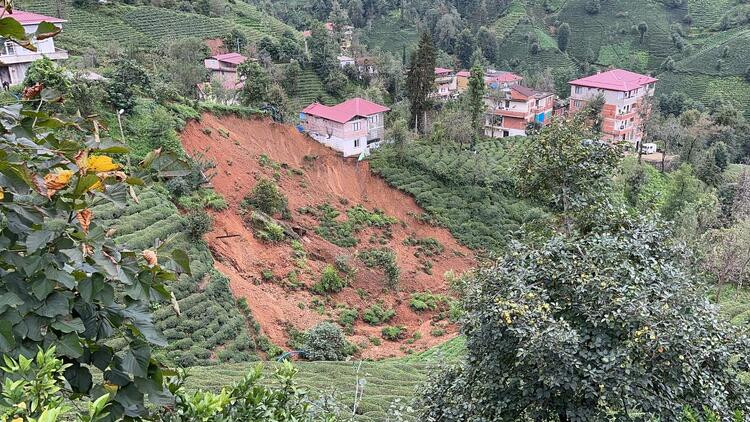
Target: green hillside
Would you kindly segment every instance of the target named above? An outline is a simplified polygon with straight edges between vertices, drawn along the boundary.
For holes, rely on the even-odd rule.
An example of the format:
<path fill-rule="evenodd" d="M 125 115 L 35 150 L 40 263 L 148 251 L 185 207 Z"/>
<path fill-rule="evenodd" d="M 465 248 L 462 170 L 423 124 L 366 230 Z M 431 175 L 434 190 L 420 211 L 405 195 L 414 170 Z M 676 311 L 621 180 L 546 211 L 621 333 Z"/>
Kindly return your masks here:
<path fill-rule="evenodd" d="M 177 315 L 170 305 L 166 304 L 154 312 L 157 325 L 169 342 L 165 349 L 166 357 L 175 364 L 181 366 L 206 365 L 218 362 L 243 362 L 256 360 L 254 334 L 256 329 L 251 317 L 245 318 L 236 305 L 228 285 L 228 279 L 213 269 L 213 257 L 204 243 L 191 240 L 184 230 L 185 221 L 161 187 L 151 187 L 138 194 L 139 203 L 132 202 L 122 210 L 110 205 L 96 207 L 92 210 L 97 220 L 104 226 L 116 230 L 116 243 L 138 250 L 153 247 L 155 239 L 171 239 L 166 249 L 176 248 L 185 250 L 191 258 L 192 277 L 185 275 L 169 286 L 178 300 L 181 316 Z"/>
<path fill-rule="evenodd" d="M 83 8 L 73 6 L 72 0 L 65 0 L 62 15 L 68 21 L 58 39 L 61 46 L 68 49 L 74 54 L 81 54 L 89 48 L 101 49 L 115 43 L 124 48 L 149 49 L 169 41 L 185 37 L 214 38 L 226 35 L 233 29 L 238 29 L 246 35 L 249 41 L 254 42 L 265 36 L 276 38 L 280 37 L 287 31 L 298 34 L 294 29 L 276 19 L 261 12 L 251 5 L 243 2 L 227 2 L 224 7 L 223 17 L 209 17 L 194 13 L 187 13 L 164 8 L 148 6 L 132 6 L 124 4 L 112 3 L 91 6 Z M 18 8 L 54 16 L 58 13 L 54 2 L 46 0 L 24 0 L 16 2 Z"/>

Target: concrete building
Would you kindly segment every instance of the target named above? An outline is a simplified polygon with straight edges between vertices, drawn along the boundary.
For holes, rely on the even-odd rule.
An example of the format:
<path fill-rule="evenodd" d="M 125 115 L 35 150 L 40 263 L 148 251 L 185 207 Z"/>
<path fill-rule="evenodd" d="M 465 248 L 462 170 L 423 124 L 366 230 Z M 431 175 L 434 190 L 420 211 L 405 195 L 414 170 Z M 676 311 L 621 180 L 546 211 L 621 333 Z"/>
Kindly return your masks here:
<path fill-rule="evenodd" d="M 535 122 L 542 126 L 547 125 L 552 117 L 556 97 L 552 93 L 536 91 L 530 88 L 514 83 L 505 83 L 498 85 L 493 82 L 489 84 L 488 95 L 484 98 L 487 109 L 485 123 L 485 136 L 500 138 L 511 136 L 525 136 L 528 125 Z"/>
<path fill-rule="evenodd" d="M 569 109 L 572 114 L 586 107 L 588 102 L 601 95 L 604 99 L 602 114 L 603 119 L 602 130 L 604 134 L 603 139 L 611 141 L 615 140 L 631 142 L 634 146 L 642 141 L 643 133 L 643 116 L 650 114 L 651 109 L 643 109 L 646 99 L 654 95 L 655 85 L 658 80 L 652 77 L 620 69 L 616 69 L 568 82 L 571 87 Z"/>
<path fill-rule="evenodd" d="M 216 55 L 204 60 L 204 65 L 211 73 L 210 78 L 220 80 L 225 89 L 238 89 L 242 85 L 239 77 L 237 73 L 238 66 L 249 59 L 238 53 L 226 53 Z"/>
<path fill-rule="evenodd" d="M 385 115 L 390 109 L 384 106 L 359 98 L 354 98 L 334 106 L 328 106 L 318 103 L 313 103 L 301 111 L 300 118 L 302 126 L 309 135 L 316 140 L 338 151 L 342 152 L 345 157 L 357 156 L 363 153 L 369 153 L 370 149 L 377 148 L 385 135 Z"/>
<path fill-rule="evenodd" d="M 22 83 L 26 76 L 26 72 L 33 62 L 45 57 L 55 61 L 67 59 L 69 54 L 64 50 L 55 47 L 54 37 L 38 40 L 33 37 L 40 23 L 45 22 L 51 23 L 61 29 L 66 20 L 18 10 L 14 10 L 12 14 L 6 14 L 6 17 L 11 17 L 22 25 L 27 35 L 31 37 L 32 44 L 36 47 L 36 51 L 29 50 L 9 40 L 0 39 L 0 82 L 15 85 Z"/>
<path fill-rule="evenodd" d="M 432 94 L 432 98 L 445 99 L 450 99 L 457 96 L 457 79 L 456 75 L 452 69 L 449 69 L 437 67 L 435 70 L 435 89 Z"/>

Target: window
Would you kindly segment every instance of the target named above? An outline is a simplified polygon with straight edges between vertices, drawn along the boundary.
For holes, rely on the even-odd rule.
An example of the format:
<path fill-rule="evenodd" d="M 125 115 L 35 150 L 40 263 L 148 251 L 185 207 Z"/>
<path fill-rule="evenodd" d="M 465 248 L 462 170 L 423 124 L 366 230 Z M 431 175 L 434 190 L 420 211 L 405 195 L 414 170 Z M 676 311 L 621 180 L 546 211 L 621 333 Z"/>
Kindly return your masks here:
<path fill-rule="evenodd" d="M 360 141 L 359 139 L 355 139 L 354 142 L 354 147 L 356 148 L 360 146 Z"/>
<path fill-rule="evenodd" d="M 16 53 L 16 44 L 10 41 L 5 41 L 1 49 L 0 50 L 0 55 L 6 56 L 11 55 L 15 55 Z"/>
<path fill-rule="evenodd" d="M 575 93 L 577 94 L 581 94 L 585 92 L 585 88 L 580 86 L 576 86 L 575 89 Z"/>
<path fill-rule="evenodd" d="M 357 131 L 359 131 L 361 128 L 361 123 L 359 122 L 354 122 L 352 125 L 352 130 Z"/>

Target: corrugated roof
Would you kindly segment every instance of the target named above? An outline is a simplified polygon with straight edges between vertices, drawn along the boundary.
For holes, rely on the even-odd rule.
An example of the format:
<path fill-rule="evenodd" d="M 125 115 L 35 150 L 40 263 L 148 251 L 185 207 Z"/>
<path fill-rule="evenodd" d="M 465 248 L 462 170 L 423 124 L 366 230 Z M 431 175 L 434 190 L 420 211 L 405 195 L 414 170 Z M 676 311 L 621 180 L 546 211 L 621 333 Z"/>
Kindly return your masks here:
<path fill-rule="evenodd" d="M 649 76 L 636 73 L 621 69 L 616 69 L 568 82 L 572 85 L 584 86 L 589 87 L 598 88 L 615 91 L 627 92 L 641 87 L 648 84 L 659 81 L 659 80 Z"/>
<path fill-rule="evenodd" d="M 13 10 L 11 14 L 5 17 L 11 17 L 13 18 L 23 25 L 27 25 L 38 24 L 45 21 L 51 23 L 62 23 L 67 22 L 66 20 L 54 17 L 47 16 L 31 12 L 24 11 L 20 10 Z"/>
<path fill-rule="evenodd" d="M 454 71 L 451 69 L 444 68 L 438 67 L 436 67 L 435 70 L 435 74 L 437 75 L 441 75 L 451 73 Z"/>
<path fill-rule="evenodd" d="M 242 63 L 248 59 L 244 56 L 238 53 L 224 53 L 226 54 L 221 54 L 213 56 L 213 58 L 219 61 L 233 64 L 238 65 Z"/>
<path fill-rule="evenodd" d="M 390 111 L 389 108 L 369 101 L 361 98 L 355 98 L 331 107 L 318 103 L 311 104 L 301 111 L 305 113 L 340 123 L 346 123 L 356 116 L 365 117 L 378 113 Z"/>

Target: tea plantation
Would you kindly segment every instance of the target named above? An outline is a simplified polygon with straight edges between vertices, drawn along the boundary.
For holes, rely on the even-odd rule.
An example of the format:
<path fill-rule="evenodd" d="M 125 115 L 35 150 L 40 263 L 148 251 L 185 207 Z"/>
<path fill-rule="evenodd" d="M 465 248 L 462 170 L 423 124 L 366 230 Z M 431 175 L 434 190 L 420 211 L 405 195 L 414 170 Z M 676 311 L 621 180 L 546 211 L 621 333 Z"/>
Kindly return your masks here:
<path fill-rule="evenodd" d="M 250 42 L 255 42 L 266 36 L 278 39 L 286 30 L 298 35 L 294 29 L 258 10 L 252 5 L 242 2 L 227 3 L 223 16 L 219 18 L 149 6 L 133 6 L 112 2 L 105 4 L 94 5 L 84 8 L 74 6 L 72 0 L 62 0 L 63 17 L 68 21 L 64 26 L 64 31 L 58 38 L 60 45 L 74 54 L 81 54 L 90 48 L 100 49 L 113 43 L 125 48 L 143 49 L 156 47 L 163 43 L 183 37 L 214 38 L 226 35 L 233 29 L 237 29 L 244 33 Z M 57 14 L 55 2 L 47 0 L 23 0 L 15 2 L 17 8 L 53 16 Z"/>
<path fill-rule="evenodd" d="M 165 253 L 172 248 L 186 250 L 191 260 L 192 277 L 183 275 L 169 286 L 178 300 L 181 316 L 177 315 L 167 302 L 154 312 L 157 325 L 169 342 L 162 352 L 167 360 L 179 366 L 209 365 L 218 362 L 245 362 L 257 359 L 255 352 L 258 326 L 252 322 L 252 317 L 237 306 L 228 285 L 228 279 L 214 269 L 212 256 L 204 243 L 191 240 L 184 231 L 184 219 L 160 186 L 152 186 L 138 193 L 139 203 L 130 202 L 123 210 L 110 205 L 98 206 L 93 209 L 94 217 L 100 224 L 114 230 L 116 243 L 138 250 L 153 247 L 156 240 L 169 240 Z"/>
<path fill-rule="evenodd" d="M 409 154 L 400 155 L 393 148 L 385 148 L 376 153 L 372 161 L 372 169 L 394 186 L 414 196 L 418 204 L 427 211 L 427 215 L 418 217 L 447 227 L 457 239 L 471 248 L 501 249 L 510 238 L 512 233 L 520 229 L 522 224 L 542 224 L 548 216 L 545 211 L 513 196 L 514 182 L 509 172 L 514 155 L 517 151 L 516 147 L 523 139 L 517 138 L 513 141 L 495 139 L 481 142 L 477 147 L 478 152 L 474 154 L 454 143 L 417 142 L 409 145 Z"/>

